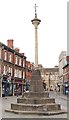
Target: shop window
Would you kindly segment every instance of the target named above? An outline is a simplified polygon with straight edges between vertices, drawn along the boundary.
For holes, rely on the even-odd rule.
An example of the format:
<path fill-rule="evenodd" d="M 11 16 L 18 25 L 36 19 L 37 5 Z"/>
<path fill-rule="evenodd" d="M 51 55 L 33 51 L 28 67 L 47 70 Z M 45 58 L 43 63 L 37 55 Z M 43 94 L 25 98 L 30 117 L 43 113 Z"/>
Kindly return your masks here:
<path fill-rule="evenodd" d="M 55 80 L 58 80 L 58 74 L 59 73 L 55 72 Z"/>

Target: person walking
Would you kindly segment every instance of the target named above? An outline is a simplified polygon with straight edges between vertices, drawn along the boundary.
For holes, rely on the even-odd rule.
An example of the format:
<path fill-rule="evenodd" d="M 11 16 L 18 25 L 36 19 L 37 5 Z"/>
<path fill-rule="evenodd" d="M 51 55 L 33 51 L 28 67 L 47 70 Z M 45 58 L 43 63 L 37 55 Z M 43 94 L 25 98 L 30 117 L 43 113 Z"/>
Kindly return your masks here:
<path fill-rule="evenodd" d="M 16 89 L 16 95 L 18 98 L 18 89 Z"/>

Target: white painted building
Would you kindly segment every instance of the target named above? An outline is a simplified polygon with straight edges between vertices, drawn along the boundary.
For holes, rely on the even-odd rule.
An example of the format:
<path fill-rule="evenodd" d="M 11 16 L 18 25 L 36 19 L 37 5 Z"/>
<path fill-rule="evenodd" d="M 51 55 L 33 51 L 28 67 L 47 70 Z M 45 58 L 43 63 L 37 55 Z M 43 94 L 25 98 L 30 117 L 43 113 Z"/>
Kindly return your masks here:
<path fill-rule="evenodd" d="M 67 64 L 66 57 L 66 51 L 62 51 L 59 56 L 59 79 L 60 91 L 61 93 L 63 90 L 63 67 Z"/>

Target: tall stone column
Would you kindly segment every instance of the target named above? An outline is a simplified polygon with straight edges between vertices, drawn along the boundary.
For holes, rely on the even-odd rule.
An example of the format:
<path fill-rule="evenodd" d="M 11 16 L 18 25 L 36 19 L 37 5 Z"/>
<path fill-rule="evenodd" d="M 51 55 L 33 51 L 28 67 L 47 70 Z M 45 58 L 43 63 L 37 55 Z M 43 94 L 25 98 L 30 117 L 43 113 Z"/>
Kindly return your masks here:
<path fill-rule="evenodd" d="M 36 7 L 37 7 L 35 3 L 35 18 L 32 20 L 31 21 L 35 28 L 35 68 L 38 68 L 38 36 L 37 31 L 38 33 L 37 29 L 38 31 L 38 25 L 40 24 L 41 20 L 37 18 Z"/>
<path fill-rule="evenodd" d="M 37 27 L 35 27 L 35 67 L 38 67 L 38 38 L 37 31 Z"/>

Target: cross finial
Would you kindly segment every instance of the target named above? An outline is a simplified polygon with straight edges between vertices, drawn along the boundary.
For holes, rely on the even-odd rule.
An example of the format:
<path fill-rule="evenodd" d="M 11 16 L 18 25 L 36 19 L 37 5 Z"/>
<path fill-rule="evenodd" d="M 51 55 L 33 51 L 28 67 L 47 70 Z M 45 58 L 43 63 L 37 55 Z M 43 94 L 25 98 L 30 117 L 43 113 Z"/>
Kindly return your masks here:
<path fill-rule="evenodd" d="M 34 9 L 35 7 L 35 18 L 37 16 L 36 9 L 38 7 L 35 3 Z"/>

